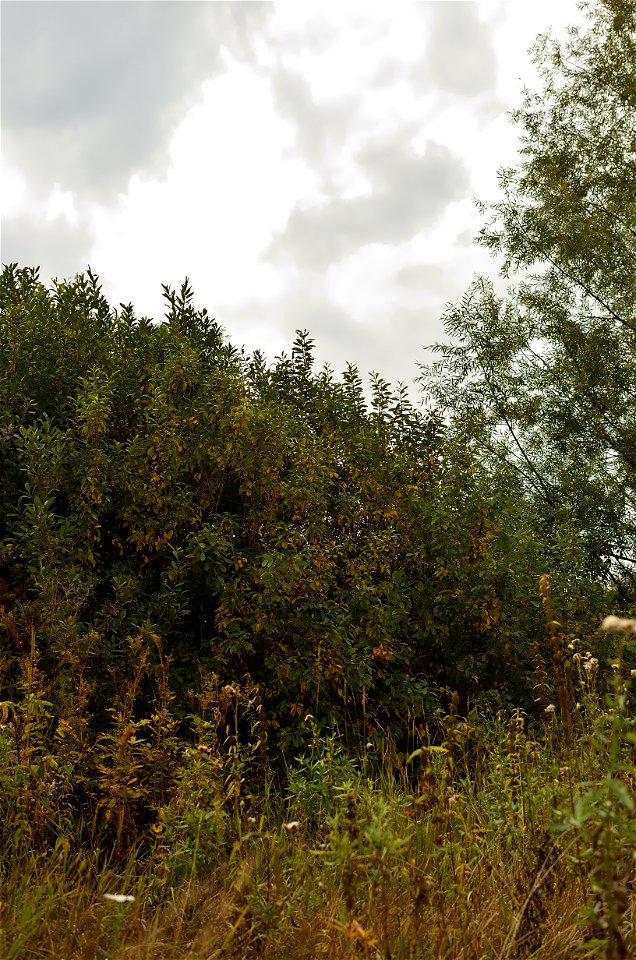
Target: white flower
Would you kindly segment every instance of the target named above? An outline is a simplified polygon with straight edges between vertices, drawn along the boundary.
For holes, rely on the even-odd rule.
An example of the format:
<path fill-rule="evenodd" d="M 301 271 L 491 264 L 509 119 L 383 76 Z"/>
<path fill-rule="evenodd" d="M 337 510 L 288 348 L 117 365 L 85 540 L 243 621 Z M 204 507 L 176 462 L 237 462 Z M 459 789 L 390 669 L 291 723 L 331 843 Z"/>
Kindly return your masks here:
<path fill-rule="evenodd" d="M 632 619 L 622 619 L 613 615 L 605 617 L 601 625 L 601 629 L 610 632 L 625 631 L 623 632 L 632 633 L 636 632 L 636 620 Z"/>
<path fill-rule="evenodd" d="M 291 833 L 295 832 L 299 829 L 300 825 L 300 821 L 295 820 L 283 825 L 284 829 L 288 832 Z"/>
<path fill-rule="evenodd" d="M 555 707 L 553 704 L 550 704 L 544 709 L 544 713 L 550 715 L 555 713 Z"/>

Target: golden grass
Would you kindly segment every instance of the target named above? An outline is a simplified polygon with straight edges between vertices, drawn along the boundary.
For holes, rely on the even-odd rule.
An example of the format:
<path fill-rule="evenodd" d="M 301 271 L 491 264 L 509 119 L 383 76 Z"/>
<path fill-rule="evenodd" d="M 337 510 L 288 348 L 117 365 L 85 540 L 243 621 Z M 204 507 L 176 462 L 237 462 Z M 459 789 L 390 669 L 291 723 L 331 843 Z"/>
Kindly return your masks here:
<path fill-rule="evenodd" d="M 422 751 L 410 765 L 384 762 L 374 773 L 341 762 L 329 802 L 310 821 L 302 807 L 313 769 L 310 763 L 297 775 L 286 803 L 251 796 L 237 817 L 226 817 L 217 851 L 203 867 L 193 852 L 189 873 L 182 859 L 174 863 L 164 837 L 145 849 L 144 859 L 108 860 L 106 851 L 81 848 L 67 838 L 51 853 L 3 864 L 0 954 L 5 958 L 56 958 L 60 960 L 174 960 L 340 958 L 511 960 L 530 956 L 542 960 L 611 956 L 607 942 L 591 940 L 596 932 L 585 913 L 593 898 L 582 844 L 584 829 L 552 833 L 549 826 L 573 811 L 587 774 L 596 773 L 601 757 L 591 740 L 568 749 L 570 764 L 566 770 L 559 745 L 548 732 L 543 744 L 529 737 L 518 715 L 507 726 L 491 727 L 489 741 L 467 754 Z M 620 921 L 625 943 L 630 943 L 634 909 L 631 895 Z M 118 903 L 112 894 L 135 898 Z"/>

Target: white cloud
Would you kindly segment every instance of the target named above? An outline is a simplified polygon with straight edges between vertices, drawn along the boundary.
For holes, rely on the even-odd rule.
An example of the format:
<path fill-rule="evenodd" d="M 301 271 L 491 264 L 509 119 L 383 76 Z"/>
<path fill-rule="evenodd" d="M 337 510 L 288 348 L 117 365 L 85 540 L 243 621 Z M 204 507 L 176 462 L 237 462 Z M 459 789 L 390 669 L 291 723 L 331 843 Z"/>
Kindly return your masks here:
<path fill-rule="evenodd" d="M 91 255 L 106 282 L 130 290 L 130 299 L 143 303 L 142 312 L 159 303 L 161 282 L 178 283 L 186 274 L 192 279 L 198 299 L 214 310 L 218 304 L 238 301 L 254 295 L 267 299 L 279 294 L 285 276 L 259 259 L 275 230 L 284 224 L 293 206 L 303 197 L 315 195 L 317 179 L 299 157 L 292 156 L 293 135 L 287 123 L 276 113 L 267 81 L 254 70 L 228 59 L 227 73 L 203 84 L 201 102 L 192 108 L 173 134 L 170 149 L 170 164 L 164 179 L 148 181 L 134 176 L 115 210 L 100 208 L 94 210 L 95 246 Z"/>
<path fill-rule="evenodd" d="M 102 113 L 77 122 L 72 132 L 47 115 L 45 124 L 16 128 L 24 149 L 40 142 L 39 180 L 27 181 L 18 170 L 2 168 L 2 214 L 12 258 L 39 256 L 43 271 L 67 276 L 91 263 L 112 303 L 132 301 L 138 313 L 160 318 L 164 310 L 161 283 L 176 285 L 189 275 L 198 306 L 206 306 L 238 344 L 263 348 L 269 356 L 288 348 L 294 329 L 308 327 L 317 344 L 317 353 L 341 370 L 348 359 L 394 380 L 412 378 L 420 345 L 443 336 L 440 319 L 446 302 L 460 297 L 475 271 L 497 273 L 485 250 L 466 245 L 482 222 L 471 198 L 493 200 L 498 193 L 497 168 L 515 161 L 518 136 L 504 112 L 519 102 L 521 84 L 534 76 L 526 52 L 538 32 L 553 24 L 559 32 L 577 15 L 574 0 L 559 4 L 525 0 L 452 5 L 371 3 L 334 5 L 292 0 L 272 5 L 271 15 L 243 23 L 244 53 L 232 44 L 236 16 L 251 5 L 224 5 L 210 60 L 204 43 L 198 54 L 208 80 L 179 79 L 187 64 L 174 63 L 170 83 L 140 51 L 133 121 L 110 88 L 98 83 Z M 130 152 L 114 143 L 112 156 L 93 140 L 107 118 L 122 129 L 121 144 L 138 133 L 137 150 Z M 182 113 L 168 140 L 154 120 L 166 100 Z M 72 154 L 77 181 L 45 163 L 47 149 L 61 161 Z M 98 188 L 102 179 L 127 185 L 115 200 Z M 165 39 L 176 23 L 158 16 L 154 33 Z M 77 70 L 62 88 L 70 101 Z M 85 161 L 97 149 L 101 166 Z M 111 53 L 119 55 L 118 39 L 112 37 Z"/>
<path fill-rule="evenodd" d="M 75 205 L 75 195 L 70 191 L 62 191 L 57 183 L 47 201 L 45 218 L 48 222 L 54 220 L 58 217 L 63 217 L 69 224 L 76 225 L 78 222 L 78 215 Z"/>
<path fill-rule="evenodd" d="M 3 221 L 16 218 L 34 211 L 37 207 L 30 193 L 27 181 L 21 172 L 3 162 L 0 166 L 0 215 Z"/>

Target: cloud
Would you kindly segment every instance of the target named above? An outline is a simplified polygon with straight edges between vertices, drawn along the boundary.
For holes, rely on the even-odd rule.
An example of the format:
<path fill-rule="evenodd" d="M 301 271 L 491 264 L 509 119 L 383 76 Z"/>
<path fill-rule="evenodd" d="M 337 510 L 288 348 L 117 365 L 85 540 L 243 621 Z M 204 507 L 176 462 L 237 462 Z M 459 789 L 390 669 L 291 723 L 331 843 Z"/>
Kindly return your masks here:
<path fill-rule="evenodd" d="M 87 3 L 65 2 L 4 2 L 2 12 L 2 105 L 3 151 L 12 164 L 25 172 L 36 193 L 58 182 L 63 188 L 106 202 L 124 187 L 133 171 L 158 171 L 165 162 L 171 131 L 198 93 L 202 80 L 223 71 L 219 40 L 237 56 L 252 56 L 252 34 L 258 32 L 271 14 L 269 3 L 214 4 L 191 2 L 96 2 Z"/>
<path fill-rule="evenodd" d="M 329 168 L 334 151 L 337 151 L 356 123 L 360 97 L 351 94 L 321 103 L 317 101 L 308 78 L 294 71 L 279 66 L 271 72 L 271 86 L 277 109 L 282 116 L 289 119 L 295 130 L 297 148 L 306 160 L 325 172 Z"/>
<path fill-rule="evenodd" d="M 434 3 L 429 5 L 431 16 L 426 53 L 420 82 L 428 86 L 432 83 L 451 94 L 472 97 L 495 93 L 497 80 L 497 58 L 493 43 L 492 31 L 486 22 L 480 18 L 478 5 L 470 0 L 453 3 Z"/>
<path fill-rule="evenodd" d="M 3 221 L 7 218 L 13 218 L 23 215 L 29 208 L 32 202 L 27 182 L 24 176 L 19 170 L 10 168 L 3 162 L 0 166 L 0 209 Z"/>
<path fill-rule="evenodd" d="M 41 265 L 45 265 L 41 272 L 41 280 L 48 283 L 48 278 L 67 279 L 86 269 L 86 251 L 90 246 L 90 235 L 85 226 L 79 227 L 70 223 L 66 217 L 60 215 L 48 221 L 42 214 L 36 217 L 24 216 L 19 219 L 3 220 L 2 229 L 2 263 L 16 262 L 21 266 L 37 267 Z"/>
<path fill-rule="evenodd" d="M 497 190 L 496 168 L 515 159 L 517 139 L 502 111 L 514 104 L 516 82 L 535 31 L 562 13 L 542 6 L 488 2 L 326 8 L 316 2 L 243 3 L 157 2 L 2 2 L 3 259 L 41 267 L 42 278 L 71 276 L 91 263 L 112 303 L 133 301 L 138 314 L 162 317 L 161 283 L 178 284 L 189 275 L 198 305 L 207 307 L 237 344 L 263 348 L 269 357 L 289 348 L 296 328 L 308 328 L 317 341 L 317 357 L 341 371 L 348 360 L 394 381 L 415 377 L 422 344 L 444 337 L 440 320 L 446 302 L 460 298 L 475 271 L 496 272 L 484 251 L 468 245 L 479 224 L 470 195 L 493 200 Z"/>
<path fill-rule="evenodd" d="M 80 270 L 85 270 L 87 252 L 90 248 L 92 234 L 87 220 L 78 214 L 74 193 L 60 190 L 57 183 L 50 192 L 35 196 L 23 174 L 3 163 L 0 172 L 0 195 L 2 199 L 2 231 L 0 255 L 3 263 L 16 262 L 21 266 L 37 267 L 44 265 L 41 275 L 43 283 L 53 277 L 62 278 L 73 276 Z"/>
<path fill-rule="evenodd" d="M 271 360 L 280 351 L 288 352 L 296 330 L 307 328 L 316 341 L 315 358 L 319 366 L 328 362 L 338 375 L 349 362 L 356 364 L 365 382 L 370 372 L 375 370 L 392 383 L 411 383 L 419 373 L 418 363 L 432 356 L 424 348 L 435 341 L 444 339 L 442 316 L 446 304 L 461 297 L 475 272 L 488 272 L 489 253 L 477 247 L 464 252 L 460 261 L 454 255 L 453 242 L 443 222 L 430 237 L 422 235 L 397 245 L 372 244 L 356 250 L 321 274 L 298 271 L 288 273 L 282 289 L 266 301 L 255 297 L 243 304 L 223 304 L 213 311 L 234 344 L 245 344 L 248 350 L 261 348 Z"/>
<path fill-rule="evenodd" d="M 440 273 L 440 263 L 425 263 L 417 262 L 411 263 L 399 268 L 396 274 L 396 281 L 406 290 L 413 290 L 418 291 L 439 283 Z"/>
<path fill-rule="evenodd" d="M 280 259 L 314 270 L 320 270 L 344 257 L 358 247 L 373 243 L 396 244 L 434 225 L 451 201 L 462 197 L 469 185 L 468 171 L 463 161 L 440 143 L 428 142 L 422 154 L 416 153 L 407 135 L 396 134 L 391 138 L 358 150 L 356 158 L 361 176 L 370 183 L 370 191 L 357 197 L 328 197 L 314 205 L 299 205 L 292 213 L 284 229 L 273 240 L 267 255 L 273 259 Z"/>
<path fill-rule="evenodd" d="M 160 283 L 177 284 L 187 274 L 210 308 L 233 301 L 243 301 L 256 293 L 265 299 L 275 295 L 284 281 L 284 274 L 260 258 L 277 226 L 281 228 L 299 197 L 312 193 L 316 179 L 292 149 L 293 135 L 288 125 L 276 112 L 268 83 L 258 72 L 225 56 L 226 72 L 203 84 L 202 101 L 192 108 L 175 130 L 170 145 L 170 163 L 161 178 L 133 177 L 116 205 L 96 207 L 93 212 L 93 229 L 96 239 L 90 256 L 106 280 L 105 289 L 127 286 L 126 298 L 141 301 L 144 314 L 160 308 Z"/>
<path fill-rule="evenodd" d="M 74 225 L 78 224 L 78 216 L 75 204 L 75 198 L 73 192 L 60 190 L 59 185 L 56 184 L 52 193 L 47 207 L 46 218 L 47 221 L 52 221 L 59 217 L 65 218 L 68 223 Z"/>

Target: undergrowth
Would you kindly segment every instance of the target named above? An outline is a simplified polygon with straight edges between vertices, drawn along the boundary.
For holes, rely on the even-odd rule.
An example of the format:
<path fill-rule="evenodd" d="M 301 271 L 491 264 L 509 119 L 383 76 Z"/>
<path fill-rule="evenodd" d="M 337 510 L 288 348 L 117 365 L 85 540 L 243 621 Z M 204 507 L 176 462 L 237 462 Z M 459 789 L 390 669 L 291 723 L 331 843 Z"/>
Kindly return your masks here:
<path fill-rule="evenodd" d="M 459 715 L 456 696 L 433 728 L 410 727 L 406 753 L 388 736 L 377 735 L 355 754 L 346 748 L 339 730 L 325 736 L 307 714 L 308 748 L 281 767 L 267 760 L 266 734 L 258 692 L 251 683 L 220 688 L 214 676 L 204 676 L 192 702 L 187 738 L 171 716 L 168 668 L 152 637 L 137 647 L 138 681 L 153 662 L 156 711 L 150 718 L 135 718 L 133 682 L 112 707 L 116 730 L 92 742 L 82 740 L 81 689 L 75 718 L 52 718 L 35 646 L 23 660 L 20 702 L 3 702 L 0 741 L 2 796 L 0 954 L 5 958 L 208 960 L 225 957 L 264 958 L 365 957 L 410 960 L 417 958 L 622 958 L 634 955 L 634 748 L 631 677 L 624 655 L 636 624 L 609 618 L 605 627 L 619 638 L 611 662 L 605 665 L 576 638 L 565 643 L 551 621 L 549 656 L 537 672 L 538 692 L 551 663 L 557 702 L 544 705 L 539 722 L 521 712 Z M 613 679 L 610 695 L 601 694 L 598 679 L 605 666 Z M 544 602 L 550 616 L 549 582 L 543 581 Z"/>

